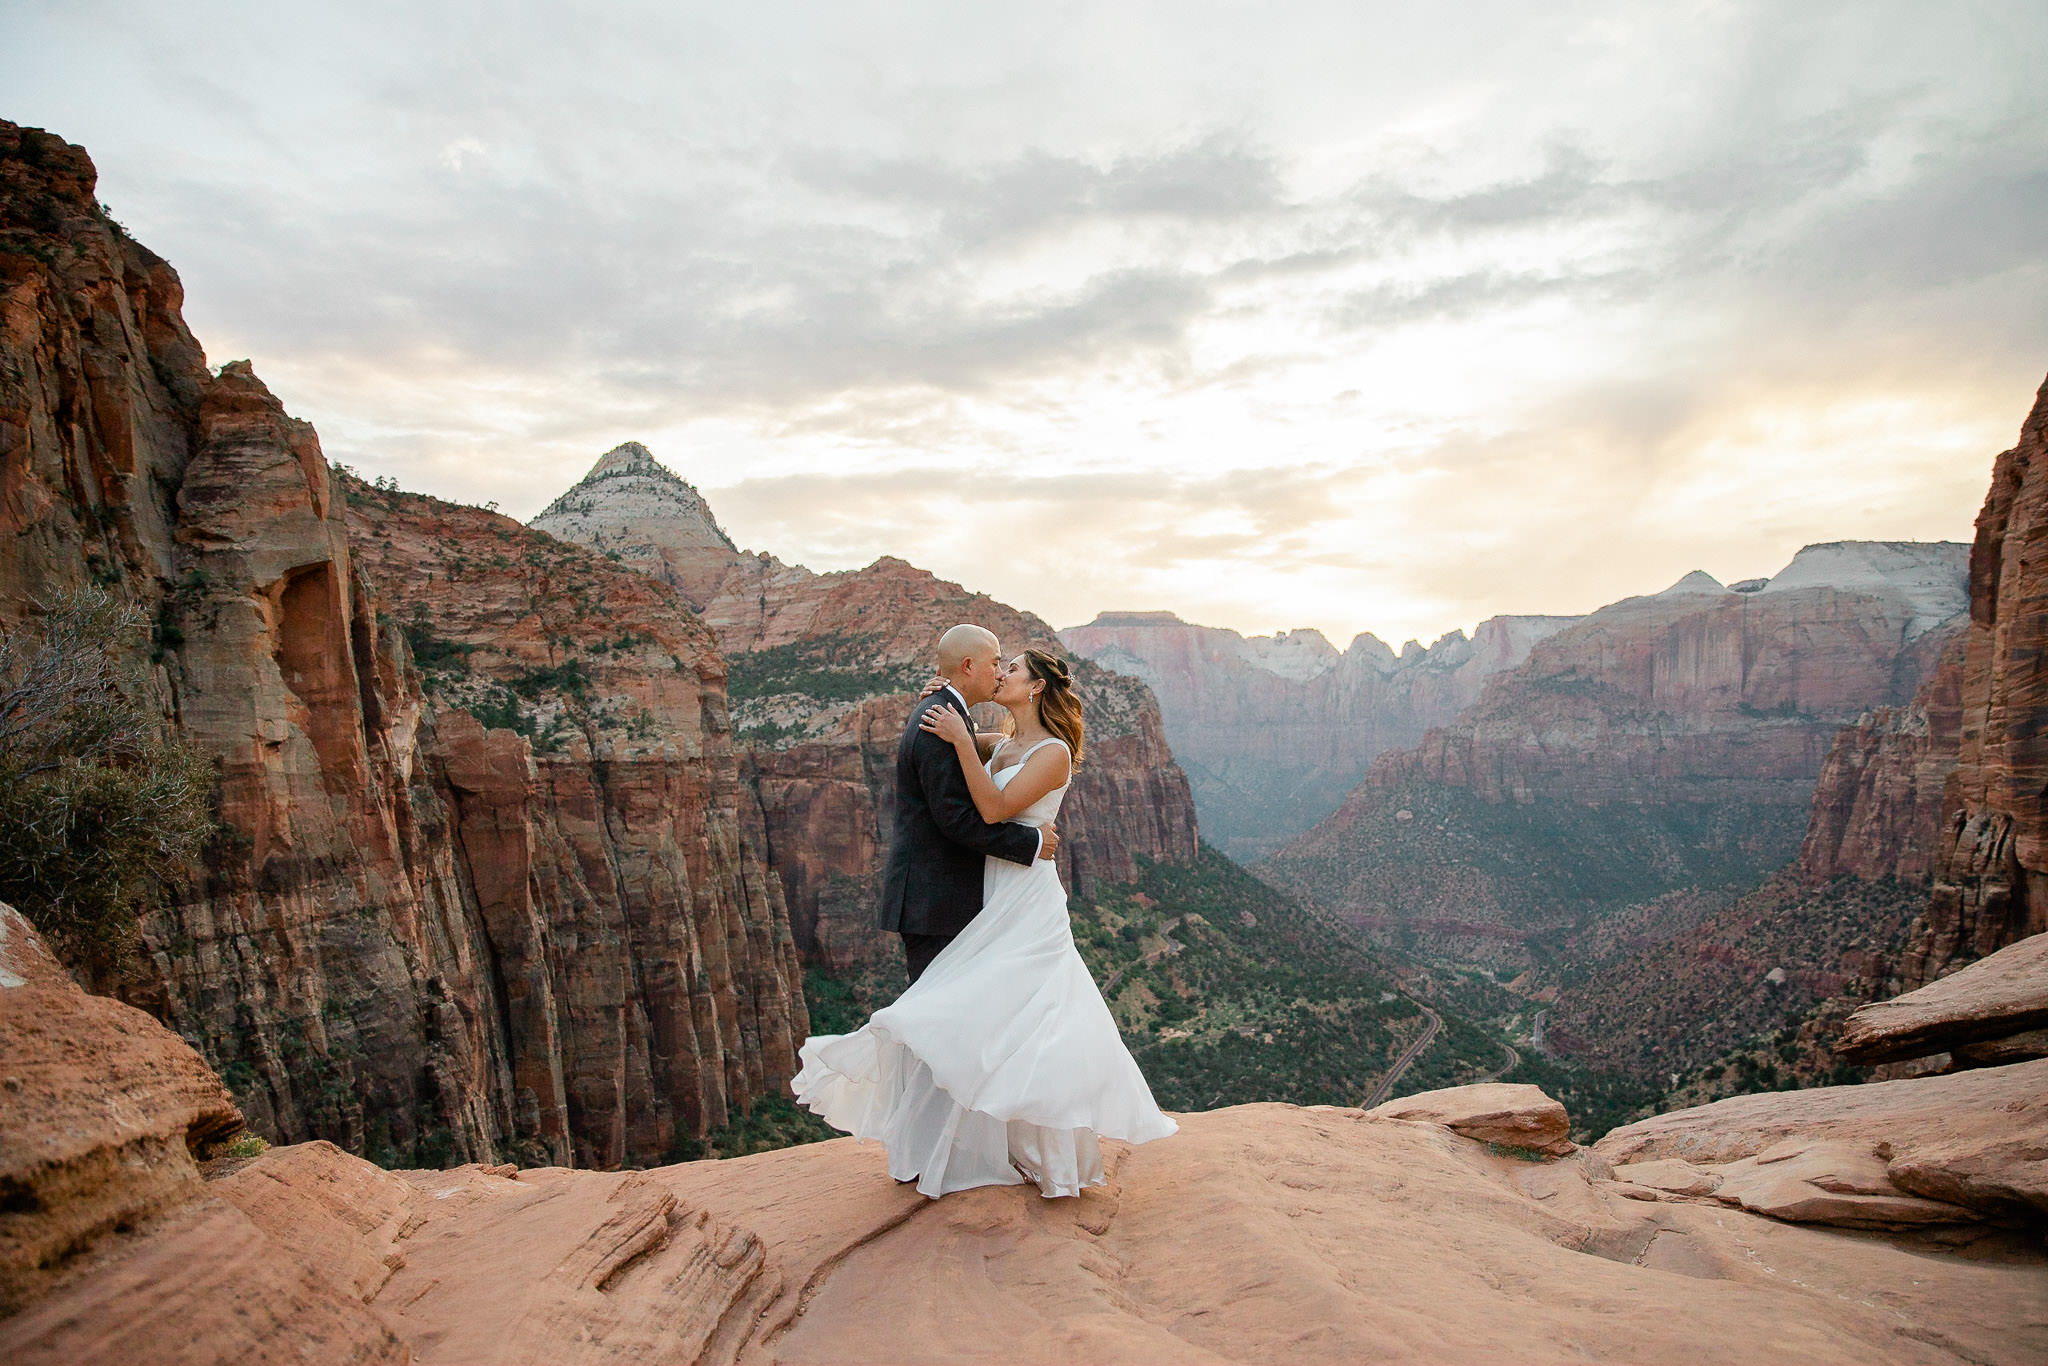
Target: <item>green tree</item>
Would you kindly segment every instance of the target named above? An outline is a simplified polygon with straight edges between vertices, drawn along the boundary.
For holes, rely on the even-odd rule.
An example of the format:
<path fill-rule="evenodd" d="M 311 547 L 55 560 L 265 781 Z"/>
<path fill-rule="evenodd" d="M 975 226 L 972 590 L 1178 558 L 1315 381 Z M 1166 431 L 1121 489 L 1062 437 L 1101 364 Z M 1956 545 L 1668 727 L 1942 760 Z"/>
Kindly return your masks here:
<path fill-rule="evenodd" d="M 26 914 L 71 966 L 100 982 L 116 976 L 133 950 L 139 914 L 181 880 L 213 829 L 210 810 L 212 766 L 193 746 L 175 737 L 146 696 L 137 661 L 149 638 L 144 611 L 97 588 L 85 588 L 42 605 L 41 615 L 0 634 L 0 897 Z"/>

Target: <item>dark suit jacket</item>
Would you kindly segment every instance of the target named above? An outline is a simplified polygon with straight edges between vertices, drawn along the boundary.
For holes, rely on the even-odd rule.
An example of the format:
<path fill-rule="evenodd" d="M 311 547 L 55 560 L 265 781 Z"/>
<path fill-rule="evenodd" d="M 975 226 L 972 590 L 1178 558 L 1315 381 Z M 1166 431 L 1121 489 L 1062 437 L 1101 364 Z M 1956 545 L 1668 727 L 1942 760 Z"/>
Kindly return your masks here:
<path fill-rule="evenodd" d="M 1035 828 L 1015 823 L 991 824 L 980 819 L 954 747 L 920 728 L 921 717 L 932 706 L 948 706 L 965 716 L 966 709 L 952 692 L 942 689 L 914 706 L 898 745 L 893 835 L 876 923 L 883 931 L 950 936 L 963 930 L 982 907 L 984 855 L 990 855 L 1028 866 L 1036 859 L 1041 837 Z"/>

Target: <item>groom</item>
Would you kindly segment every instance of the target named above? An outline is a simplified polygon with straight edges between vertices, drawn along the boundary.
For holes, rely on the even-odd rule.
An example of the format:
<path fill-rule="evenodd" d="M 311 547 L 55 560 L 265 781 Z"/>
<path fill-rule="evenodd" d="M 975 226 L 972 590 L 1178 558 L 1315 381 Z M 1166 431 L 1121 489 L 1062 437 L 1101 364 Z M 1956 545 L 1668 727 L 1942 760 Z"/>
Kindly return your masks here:
<path fill-rule="evenodd" d="M 909 980 L 914 983 L 943 948 L 964 929 L 982 907 L 984 855 L 1028 866 L 1037 858 L 1053 859 L 1060 841 L 1053 825 L 989 824 L 980 818 L 954 748 L 918 724 L 926 711 L 935 706 L 952 706 L 973 724 L 967 709 L 990 699 L 997 687 L 1000 653 L 998 637 L 982 627 L 962 624 L 947 630 L 939 641 L 937 671 L 949 684 L 914 705 L 898 744 L 894 830 L 877 920 L 879 929 L 897 931 L 904 942 Z"/>

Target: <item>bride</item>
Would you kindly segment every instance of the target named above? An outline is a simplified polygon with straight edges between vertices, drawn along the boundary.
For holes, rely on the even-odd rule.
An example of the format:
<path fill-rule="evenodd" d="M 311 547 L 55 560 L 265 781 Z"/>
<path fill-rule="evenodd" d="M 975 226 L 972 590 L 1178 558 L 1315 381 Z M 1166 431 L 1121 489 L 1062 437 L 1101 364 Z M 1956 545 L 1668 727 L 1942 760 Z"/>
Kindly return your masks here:
<path fill-rule="evenodd" d="M 1104 1180 L 1099 1137 L 1141 1143 L 1173 1134 L 1178 1126 L 1158 1109 L 1072 939 L 1065 892 L 1049 859 L 1023 865 L 990 856 L 984 867 L 982 909 L 900 998 L 851 1035 L 813 1036 L 801 1047 L 802 1068 L 791 1084 L 798 1100 L 836 1128 L 886 1145 L 891 1175 L 931 1197 L 984 1185 L 1035 1183 L 1046 1197 L 1073 1195 Z M 1003 665 L 993 699 L 1011 713 L 1007 736 L 978 737 L 952 708 L 933 707 L 922 726 L 954 746 L 983 821 L 1045 825 L 1056 815 L 1082 752 L 1082 713 L 1064 660 L 1032 648 Z"/>

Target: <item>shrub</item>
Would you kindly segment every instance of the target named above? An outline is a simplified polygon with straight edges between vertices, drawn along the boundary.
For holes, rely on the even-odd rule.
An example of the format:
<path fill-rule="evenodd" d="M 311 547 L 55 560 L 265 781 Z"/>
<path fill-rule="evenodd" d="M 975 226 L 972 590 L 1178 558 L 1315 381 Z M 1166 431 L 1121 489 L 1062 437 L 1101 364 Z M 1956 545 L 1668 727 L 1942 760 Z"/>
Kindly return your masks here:
<path fill-rule="evenodd" d="M 140 909 L 155 904 L 182 879 L 211 834 L 212 765 L 193 746 L 168 734 L 165 720 L 143 700 L 143 679 L 132 662 L 150 638 L 145 612 L 96 588 L 85 588 L 42 606 L 42 615 L 0 636 L 0 899 L 14 904 L 48 937 L 67 962 L 98 982 L 113 976 L 132 951 Z"/>

